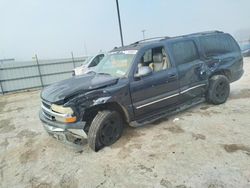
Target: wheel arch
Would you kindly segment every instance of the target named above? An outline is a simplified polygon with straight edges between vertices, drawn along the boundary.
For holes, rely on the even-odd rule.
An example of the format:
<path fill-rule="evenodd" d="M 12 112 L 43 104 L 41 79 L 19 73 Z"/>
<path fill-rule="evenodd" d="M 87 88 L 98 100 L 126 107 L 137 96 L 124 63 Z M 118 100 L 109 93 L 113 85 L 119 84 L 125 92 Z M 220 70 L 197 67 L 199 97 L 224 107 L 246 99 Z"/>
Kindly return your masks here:
<path fill-rule="evenodd" d="M 230 70 L 226 69 L 223 69 L 219 70 L 211 74 L 209 78 L 211 78 L 216 75 L 222 75 L 226 76 L 229 81 L 230 81 L 232 77 L 231 72 Z"/>
<path fill-rule="evenodd" d="M 86 109 L 83 115 L 83 121 L 84 121 L 88 122 L 93 120 L 93 119 L 99 111 L 104 110 L 112 110 L 116 111 L 121 115 L 123 120 L 128 123 L 130 120 L 130 119 L 129 115 L 127 111 L 122 105 L 117 102 L 108 102 L 106 103 L 95 105 L 91 107 Z"/>

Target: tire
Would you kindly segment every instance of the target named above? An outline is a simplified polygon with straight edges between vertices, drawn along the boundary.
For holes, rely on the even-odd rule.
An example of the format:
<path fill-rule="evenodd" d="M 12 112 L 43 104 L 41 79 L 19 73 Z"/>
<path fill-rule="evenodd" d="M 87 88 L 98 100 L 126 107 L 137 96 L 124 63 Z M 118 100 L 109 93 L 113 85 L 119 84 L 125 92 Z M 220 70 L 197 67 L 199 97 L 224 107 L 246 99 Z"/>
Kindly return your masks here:
<path fill-rule="evenodd" d="M 114 111 L 105 110 L 103 111 L 99 111 L 93 120 L 90 126 L 88 134 L 88 144 L 91 149 L 97 152 L 101 149 L 106 146 L 112 145 L 114 143 L 121 137 L 123 130 L 124 123 L 121 116 L 118 112 Z"/>
<path fill-rule="evenodd" d="M 225 103 L 229 95 L 230 91 L 230 85 L 229 81 L 226 76 L 222 75 L 216 75 L 211 78 L 210 77 L 208 92 L 207 90 L 206 99 L 208 103 L 211 103 L 216 105 L 220 104 Z"/>

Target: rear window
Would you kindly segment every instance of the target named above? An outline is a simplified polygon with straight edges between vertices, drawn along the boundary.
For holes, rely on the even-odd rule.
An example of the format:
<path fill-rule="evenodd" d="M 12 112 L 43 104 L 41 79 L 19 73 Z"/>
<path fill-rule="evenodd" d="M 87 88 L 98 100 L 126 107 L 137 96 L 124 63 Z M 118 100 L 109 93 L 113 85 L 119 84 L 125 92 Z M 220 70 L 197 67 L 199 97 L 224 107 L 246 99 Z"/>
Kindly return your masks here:
<path fill-rule="evenodd" d="M 177 42 L 172 45 L 173 53 L 175 61 L 178 65 L 194 61 L 198 59 L 199 59 L 199 55 L 197 51 L 197 49 L 193 41 L 179 41 L 181 42 Z"/>
<path fill-rule="evenodd" d="M 207 36 L 201 37 L 200 41 L 203 48 L 206 56 L 208 57 L 215 56 L 227 53 L 230 53 L 235 51 L 239 51 L 238 46 L 231 36 L 227 35 L 213 35 L 211 36 Z"/>

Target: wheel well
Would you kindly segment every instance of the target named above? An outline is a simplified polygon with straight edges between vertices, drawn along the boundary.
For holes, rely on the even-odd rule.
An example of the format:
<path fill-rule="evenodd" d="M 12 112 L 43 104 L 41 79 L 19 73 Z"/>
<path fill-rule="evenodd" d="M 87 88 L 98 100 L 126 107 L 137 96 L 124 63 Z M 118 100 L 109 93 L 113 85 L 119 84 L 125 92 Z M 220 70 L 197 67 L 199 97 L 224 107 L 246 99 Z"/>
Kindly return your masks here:
<path fill-rule="evenodd" d="M 219 75 L 223 75 L 227 77 L 230 82 L 231 78 L 231 72 L 228 70 L 221 70 L 219 71 L 218 71 L 214 73 L 209 77 L 211 78 L 212 76 Z"/>
<path fill-rule="evenodd" d="M 105 110 L 113 110 L 119 112 L 122 117 L 124 121 L 125 122 L 129 122 L 129 117 L 125 110 L 122 107 L 122 106 L 115 102 L 109 102 L 111 103 L 102 104 L 94 106 L 85 110 L 83 117 L 83 121 L 85 121 L 87 122 L 86 127 L 87 131 L 92 121 L 98 112 L 98 111 Z"/>

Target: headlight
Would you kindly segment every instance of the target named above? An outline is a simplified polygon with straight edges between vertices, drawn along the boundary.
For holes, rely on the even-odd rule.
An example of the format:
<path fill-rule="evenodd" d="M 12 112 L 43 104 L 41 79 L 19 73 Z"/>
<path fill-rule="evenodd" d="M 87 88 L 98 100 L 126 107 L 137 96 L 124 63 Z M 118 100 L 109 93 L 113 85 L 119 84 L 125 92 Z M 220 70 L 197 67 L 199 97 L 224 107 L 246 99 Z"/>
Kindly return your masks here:
<path fill-rule="evenodd" d="M 68 107 L 64 107 L 59 105 L 53 104 L 51 106 L 51 110 L 54 110 L 52 111 L 57 112 L 63 114 L 71 114 L 69 115 L 73 114 L 73 112 L 72 108 Z"/>

